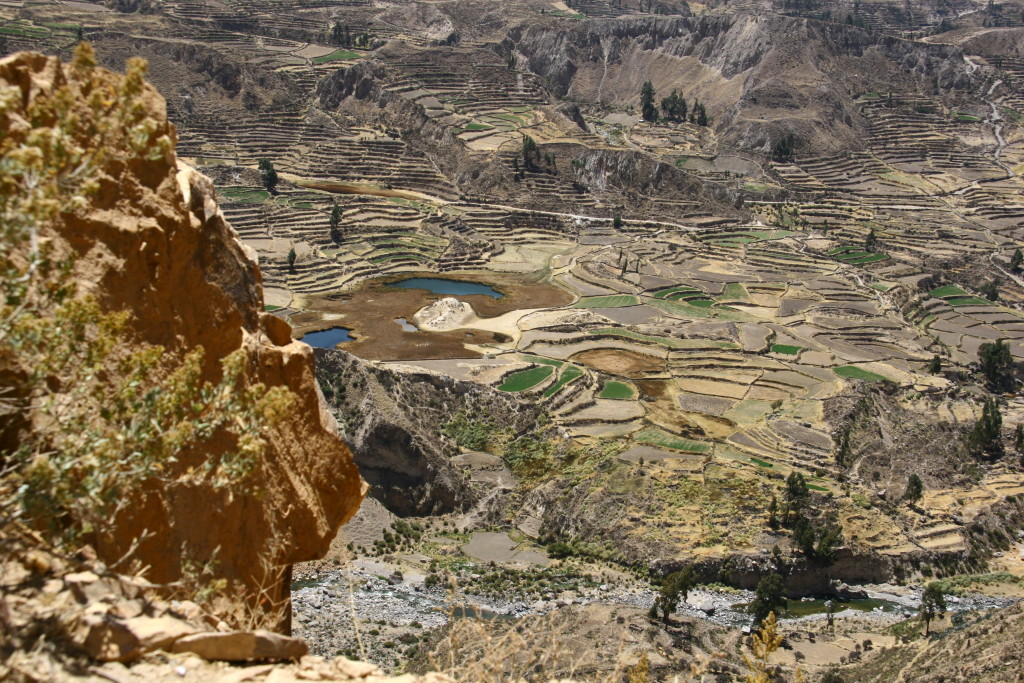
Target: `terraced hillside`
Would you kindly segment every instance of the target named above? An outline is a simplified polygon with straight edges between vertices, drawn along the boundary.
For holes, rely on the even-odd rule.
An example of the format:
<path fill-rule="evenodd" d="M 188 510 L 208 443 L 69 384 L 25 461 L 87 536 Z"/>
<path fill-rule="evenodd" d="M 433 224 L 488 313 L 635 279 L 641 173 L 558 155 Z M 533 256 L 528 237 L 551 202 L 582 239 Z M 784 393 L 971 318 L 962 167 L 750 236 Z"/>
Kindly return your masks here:
<path fill-rule="evenodd" d="M 470 403 L 422 428 L 482 492 L 478 507 L 450 519 L 465 532 L 490 524 L 536 542 L 563 541 L 581 555 L 657 573 L 686 557 L 699 560 L 706 575 L 749 586 L 767 565 L 772 547 L 794 568 L 791 589 L 811 593 L 834 579 L 877 581 L 977 568 L 1011 547 L 1024 480 L 1015 364 L 1024 361 L 1024 34 L 1020 2 L 716 2 L 576 1 L 168 0 L 158 3 L 0 0 L 0 35 L 6 50 L 28 48 L 65 55 L 81 38 L 90 40 L 107 66 L 142 54 L 178 128 L 178 155 L 215 179 L 222 211 L 260 261 L 267 304 L 303 334 L 343 325 L 355 337 L 351 349 L 398 377 L 343 391 L 328 383 L 343 426 L 354 440 L 367 433 L 371 406 L 406 406 L 402 376 L 450 389 L 462 381 L 541 416 L 529 427 Z M 496 292 L 447 295 L 400 283 L 416 275 L 486 285 Z M 796 538 L 793 504 L 837 551 L 817 556 Z M 1001 413 L 995 441 L 980 442 L 976 426 L 991 398 Z M 416 450 L 391 433 L 372 442 L 404 456 Z M 923 481 L 921 496 L 904 496 L 913 475 Z M 647 108 L 640 102 L 645 83 L 655 92 Z"/>

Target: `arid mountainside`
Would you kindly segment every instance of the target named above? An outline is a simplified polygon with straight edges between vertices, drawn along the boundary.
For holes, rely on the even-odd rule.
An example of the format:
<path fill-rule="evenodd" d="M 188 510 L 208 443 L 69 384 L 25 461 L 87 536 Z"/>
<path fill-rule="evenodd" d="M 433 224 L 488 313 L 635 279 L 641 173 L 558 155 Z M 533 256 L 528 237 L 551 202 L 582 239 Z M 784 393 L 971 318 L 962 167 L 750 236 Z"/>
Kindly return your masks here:
<path fill-rule="evenodd" d="M 788 133 L 796 135 L 806 150 L 824 153 L 861 149 L 866 125 L 852 99 L 858 94 L 873 91 L 885 92 L 898 82 L 900 92 L 942 93 L 953 101 L 970 96 L 979 84 L 958 50 L 947 46 L 926 46 L 888 37 L 880 38 L 863 28 L 771 15 L 729 15 L 716 17 L 644 18 L 590 21 L 570 31 L 532 27 L 513 30 L 502 46 L 526 60 L 532 70 L 545 77 L 557 95 L 592 104 L 620 106 L 635 102 L 638 82 L 650 80 L 659 94 L 678 90 L 688 98 L 704 102 L 723 143 L 736 148 L 767 153 L 775 142 Z"/>

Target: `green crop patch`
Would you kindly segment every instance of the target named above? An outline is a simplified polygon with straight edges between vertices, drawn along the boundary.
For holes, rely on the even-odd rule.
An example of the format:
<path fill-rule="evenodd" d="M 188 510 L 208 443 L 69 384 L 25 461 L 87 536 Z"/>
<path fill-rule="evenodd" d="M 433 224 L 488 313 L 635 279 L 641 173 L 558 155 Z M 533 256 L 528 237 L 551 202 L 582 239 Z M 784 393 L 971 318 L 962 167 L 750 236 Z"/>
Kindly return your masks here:
<path fill-rule="evenodd" d="M 543 365 L 548 365 L 557 368 L 562 367 L 565 363 L 564 361 L 528 354 L 522 354 L 521 357 L 525 361 Z"/>
<path fill-rule="evenodd" d="M 636 442 L 660 446 L 674 450 L 693 453 L 707 453 L 711 451 L 711 444 L 682 438 L 654 428 L 646 428 L 637 433 L 634 437 Z"/>
<path fill-rule="evenodd" d="M 574 308 L 607 308 L 622 307 L 638 305 L 640 302 L 637 296 L 631 295 L 607 295 L 603 296 L 587 297 L 582 299 L 574 304 Z"/>
<path fill-rule="evenodd" d="M 359 59 L 362 55 L 345 49 L 339 49 L 332 53 L 311 59 L 314 64 L 322 64 L 334 61 L 341 61 Z"/>
<path fill-rule="evenodd" d="M 944 298 L 969 295 L 968 293 L 962 289 L 954 285 L 945 285 L 947 286 L 940 287 L 929 292 L 929 296 L 937 298 Z"/>
<path fill-rule="evenodd" d="M 844 259 L 845 263 L 853 265 L 861 265 L 869 263 L 872 263 L 888 259 L 889 257 L 884 254 L 876 254 L 878 253 L 859 257 L 856 258 Z"/>
<path fill-rule="evenodd" d="M 582 370 L 576 366 L 572 365 L 568 365 L 563 368 L 557 381 L 545 391 L 544 396 L 546 398 L 552 396 L 559 391 L 562 387 L 584 375 Z"/>
<path fill-rule="evenodd" d="M 493 126 L 488 125 L 480 123 L 469 123 L 464 126 L 463 130 L 470 132 L 477 132 L 482 131 L 493 130 Z"/>
<path fill-rule="evenodd" d="M 548 379 L 554 373 L 554 368 L 548 365 L 543 365 L 538 367 L 516 372 L 506 377 L 504 381 L 498 388 L 500 391 L 511 392 L 520 392 L 531 388 Z"/>
<path fill-rule="evenodd" d="M 799 346 L 780 344 L 773 344 L 770 350 L 774 353 L 778 353 L 790 355 L 798 355 L 803 348 Z"/>
<path fill-rule="evenodd" d="M 598 397 L 602 399 L 623 400 L 631 400 L 635 398 L 636 394 L 632 386 L 626 383 L 617 381 L 610 380 L 605 382 Z"/>
<path fill-rule="evenodd" d="M 773 468 L 774 464 L 765 461 L 755 457 L 751 457 L 750 461 L 760 467 L 765 468 Z"/>
<path fill-rule="evenodd" d="M 657 299 L 668 299 L 671 295 L 679 293 L 683 295 L 702 294 L 702 292 L 691 286 L 676 286 L 654 292 L 653 297 Z"/>
<path fill-rule="evenodd" d="M 833 372 L 841 377 L 847 378 L 860 379 L 871 381 L 887 381 L 888 378 L 856 366 L 848 365 L 833 368 Z"/>

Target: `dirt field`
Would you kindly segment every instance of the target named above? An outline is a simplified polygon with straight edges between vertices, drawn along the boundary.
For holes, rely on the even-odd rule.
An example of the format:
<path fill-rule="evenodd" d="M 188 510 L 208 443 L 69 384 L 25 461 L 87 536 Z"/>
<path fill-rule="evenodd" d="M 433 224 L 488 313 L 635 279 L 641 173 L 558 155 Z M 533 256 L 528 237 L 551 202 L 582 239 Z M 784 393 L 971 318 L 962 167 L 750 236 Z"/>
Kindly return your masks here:
<path fill-rule="evenodd" d="M 625 350 L 613 349 L 596 349 L 581 352 L 572 356 L 572 360 L 589 366 L 597 370 L 622 377 L 631 378 L 645 377 L 648 373 L 661 372 L 665 370 L 665 361 L 656 357 Z"/>

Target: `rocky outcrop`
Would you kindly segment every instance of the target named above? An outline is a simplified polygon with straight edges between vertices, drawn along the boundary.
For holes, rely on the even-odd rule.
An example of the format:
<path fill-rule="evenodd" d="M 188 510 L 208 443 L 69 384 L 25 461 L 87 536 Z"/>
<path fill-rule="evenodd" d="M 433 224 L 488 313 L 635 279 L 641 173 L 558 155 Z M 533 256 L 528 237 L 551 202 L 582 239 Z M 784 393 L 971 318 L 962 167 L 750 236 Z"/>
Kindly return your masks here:
<path fill-rule="evenodd" d="M 442 426 L 460 413 L 472 419 L 487 420 L 496 427 L 510 427 L 520 434 L 535 425 L 538 408 L 490 387 L 407 366 L 397 367 L 364 361 L 343 351 L 317 349 L 317 375 L 329 403 L 338 419 L 363 476 L 371 486 L 370 494 L 379 500 L 392 512 L 401 516 L 438 514 L 471 508 L 479 497 L 459 468 L 450 461 L 459 451 L 454 440 L 441 435 Z"/>
<path fill-rule="evenodd" d="M 128 499 L 109 526 L 93 538 L 100 560 L 115 561 L 135 546 L 132 556 L 149 569 L 148 579 L 159 584 L 178 581 L 188 569 L 186 561 L 210 566 L 211 579 L 224 579 L 251 596 L 264 589 L 270 599 L 287 599 L 288 587 L 279 569 L 323 555 L 337 530 L 358 508 L 365 487 L 325 405 L 314 378 L 312 349 L 292 340 L 288 324 L 264 312 L 260 273 L 253 252 L 242 244 L 219 210 L 210 180 L 177 161 L 173 149 L 174 127 L 167 121 L 164 98 L 144 82 L 132 105 L 140 117 L 133 149 L 109 150 L 96 176 L 99 190 L 40 229 L 54 251 L 74 256 L 72 278 L 80 294 L 93 296 L 104 310 L 126 312 L 130 321 L 125 332 L 129 344 L 161 346 L 169 363 L 198 347 L 205 349 L 200 381 L 219 382 L 222 359 L 241 349 L 244 353 L 244 383 L 287 388 L 295 396 L 291 415 L 262 434 L 267 444 L 242 492 L 188 479 L 167 479 L 122 492 Z M 89 93 L 108 87 L 125 92 L 124 78 L 97 67 L 73 67 L 43 55 L 22 53 L 0 61 L 0 86 L 20 97 L 20 112 L 8 108 L 3 119 L 11 132 L 36 100 L 64 92 L 83 107 L 80 120 L 88 120 Z M 208 450 L 191 451 L 179 466 L 197 468 L 235 444 L 210 440 Z M 88 148 L 95 133 L 84 125 L 68 127 L 75 143 Z"/>

